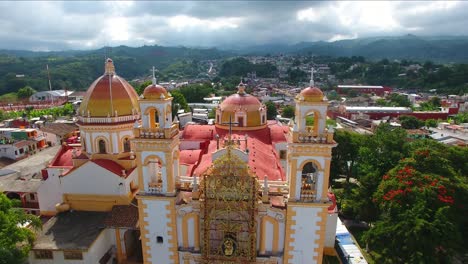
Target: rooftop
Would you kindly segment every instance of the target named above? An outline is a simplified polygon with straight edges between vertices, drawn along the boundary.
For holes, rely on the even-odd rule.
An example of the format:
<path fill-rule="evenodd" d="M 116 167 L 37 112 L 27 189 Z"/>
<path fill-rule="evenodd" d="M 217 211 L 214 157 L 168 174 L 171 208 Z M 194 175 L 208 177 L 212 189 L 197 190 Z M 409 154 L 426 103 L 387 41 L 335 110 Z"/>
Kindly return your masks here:
<path fill-rule="evenodd" d="M 138 206 L 131 204 L 129 205 L 117 205 L 113 207 L 111 211 L 106 218 L 104 222 L 107 227 L 126 228 L 136 228 L 138 221 Z"/>
<path fill-rule="evenodd" d="M 246 150 L 244 138 L 247 134 L 247 146 L 249 158 L 248 164 L 252 172 L 262 180 L 266 174 L 271 181 L 285 180 L 285 172 L 282 168 L 278 154 L 276 152 L 274 144 L 286 142 L 286 134 L 289 128 L 273 121 L 269 121 L 268 127 L 259 130 L 241 131 L 232 131 L 232 137 L 235 142 L 239 142 L 238 148 L 243 151 Z M 181 163 L 187 165 L 187 176 L 200 175 L 204 173 L 212 164 L 212 153 L 217 151 L 217 141 L 214 135 L 219 135 L 220 141 L 220 148 L 223 147 L 223 141 L 228 138 L 229 134 L 227 130 L 215 127 L 214 125 L 187 125 L 183 133 L 182 140 L 193 141 L 201 141 L 200 148 L 198 151 L 192 150 L 182 150 L 180 154 Z"/>
<path fill-rule="evenodd" d="M 42 230 L 38 234 L 33 249 L 38 249 L 61 250 L 67 249 L 86 250 L 90 247 L 105 227 L 104 221 L 108 213 L 102 212 L 68 211 L 70 212 L 61 213 L 52 218 L 44 224 Z"/>

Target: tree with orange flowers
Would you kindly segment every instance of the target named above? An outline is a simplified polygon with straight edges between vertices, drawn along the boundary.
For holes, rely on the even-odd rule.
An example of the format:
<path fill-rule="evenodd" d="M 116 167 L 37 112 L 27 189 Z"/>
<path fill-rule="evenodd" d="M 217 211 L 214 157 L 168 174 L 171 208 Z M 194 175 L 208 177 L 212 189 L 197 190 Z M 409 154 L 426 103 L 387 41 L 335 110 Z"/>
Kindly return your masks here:
<path fill-rule="evenodd" d="M 448 147 L 434 142 L 426 141 L 419 141 L 413 145 L 410 156 L 401 160 L 396 167 L 383 176 L 377 190 L 373 196 L 373 200 L 381 212 L 379 219 L 364 236 L 372 250 L 377 251 L 382 257 L 375 260 L 381 263 L 450 263 L 452 258 L 457 254 L 461 255 L 466 253 L 466 249 L 462 246 L 466 240 L 468 222 L 466 218 L 468 214 L 467 206 L 468 196 L 468 186 L 465 165 L 458 162 L 467 163 L 468 156 L 458 157 L 459 154 L 466 155 L 468 151 Z"/>

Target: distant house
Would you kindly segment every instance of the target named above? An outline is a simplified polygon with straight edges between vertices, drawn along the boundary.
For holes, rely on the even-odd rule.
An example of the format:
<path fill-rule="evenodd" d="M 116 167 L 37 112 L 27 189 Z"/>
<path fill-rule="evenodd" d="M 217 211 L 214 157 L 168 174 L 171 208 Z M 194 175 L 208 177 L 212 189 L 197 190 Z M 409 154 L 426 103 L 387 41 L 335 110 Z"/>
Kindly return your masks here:
<path fill-rule="evenodd" d="M 78 132 L 78 128 L 77 126 L 73 124 L 61 123 L 48 123 L 39 129 L 43 132 L 46 139 L 47 144 L 51 146 L 60 145 L 68 139 L 72 138 L 73 137 L 77 137 Z"/>
<path fill-rule="evenodd" d="M 75 93 L 72 91 L 58 90 L 55 90 L 51 91 L 43 91 L 37 92 L 30 96 L 29 101 L 32 102 L 39 102 L 46 101 L 50 102 L 53 101 L 63 100 L 69 96 L 73 93 Z"/>

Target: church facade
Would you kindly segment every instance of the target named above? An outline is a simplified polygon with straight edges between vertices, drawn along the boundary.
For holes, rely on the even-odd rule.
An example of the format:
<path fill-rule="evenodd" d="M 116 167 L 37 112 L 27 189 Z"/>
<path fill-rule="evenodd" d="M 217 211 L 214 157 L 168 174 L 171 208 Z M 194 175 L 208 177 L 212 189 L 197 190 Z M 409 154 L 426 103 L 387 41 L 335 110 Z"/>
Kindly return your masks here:
<path fill-rule="evenodd" d="M 312 84 L 295 97 L 296 109 L 295 117 L 287 126 L 267 119 L 265 106 L 255 97 L 246 93 L 244 84 L 239 84 L 237 93 L 226 98 L 216 109 L 215 125 L 188 125 L 181 131 L 173 112 L 173 97 L 165 88 L 157 84 L 156 78 L 139 97 L 127 82 L 116 74 L 112 60 L 107 59 L 105 73 L 90 86 L 78 113 L 81 141 L 80 146 L 64 146 L 48 169 L 49 203 L 40 208 L 43 214 L 57 214 L 55 218 L 74 212 L 94 212 L 107 213 L 103 218 L 104 226 L 96 232 L 108 232 L 101 251 L 123 263 L 139 252 L 138 260 L 145 263 L 281 263 L 322 263 L 324 254 L 333 254 L 336 220 L 334 196 L 328 190 L 332 147 L 337 146 L 333 138 L 333 128 L 326 128 L 327 101 L 320 90 Z M 33 251 L 47 250 L 47 240 L 39 237 L 41 247 L 36 245 Z M 44 263 L 31 256 L 31 263 Z M 55 243 L 56 251 L 62 246 Z"/>

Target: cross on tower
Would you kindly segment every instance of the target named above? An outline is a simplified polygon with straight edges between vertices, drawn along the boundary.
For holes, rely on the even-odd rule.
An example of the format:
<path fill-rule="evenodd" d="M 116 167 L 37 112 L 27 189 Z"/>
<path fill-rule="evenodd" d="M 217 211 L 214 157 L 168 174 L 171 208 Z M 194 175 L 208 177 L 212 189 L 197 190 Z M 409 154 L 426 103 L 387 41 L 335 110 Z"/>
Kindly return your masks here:
<path fill-rule="evenodd" d="M 239 124 L 238 122 L 232 122 L 232 116 L 229 116 L 229 122 L 222 123 L 222 125 L 229 125 L 229 144 L 231 144 L 232 138 L 232 125 Z"/>
<path fill-rule="evenodd" d="M 159 71 L 153 66 L 151 70 L 152 72 L 152 84 L 155 85 L 157 84 L 157 81 L 155 76 L 155 72 Z"/>

